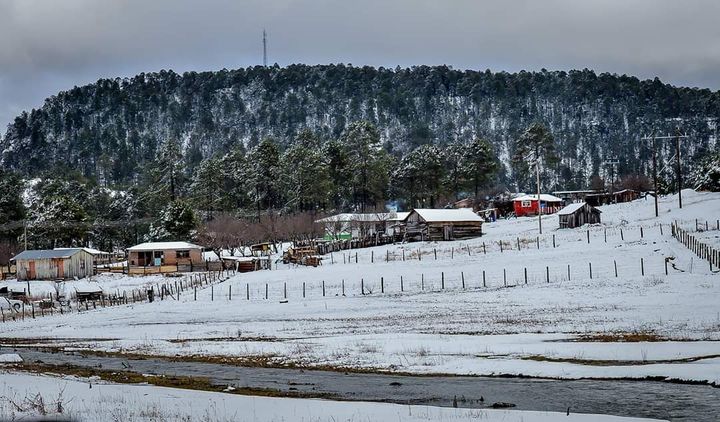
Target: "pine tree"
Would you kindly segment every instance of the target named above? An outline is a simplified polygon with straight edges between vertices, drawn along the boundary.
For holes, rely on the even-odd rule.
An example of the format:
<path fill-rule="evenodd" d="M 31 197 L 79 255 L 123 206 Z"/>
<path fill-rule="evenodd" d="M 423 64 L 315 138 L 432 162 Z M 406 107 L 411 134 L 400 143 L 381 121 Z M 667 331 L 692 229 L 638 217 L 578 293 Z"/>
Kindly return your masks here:
<path fill-rule="evenodd" d="M 391 163 L 390 157 L 382 147 L 379 133 L 376 127 L 367 121 L 359 121 L 350 124 L 348 128 L 343 135 L 342 140 L 347 149 L 350 163 L 351 179 L 354 190 L 353 196 L 355 205 L 364 213 L 367 205 L 374 206 L 381 202 L 385 199 L 389 178 L 388 174 Z"/>
<path fill-rule="evenodd" d="M 330 140 L 323 146 L 323 154 L 327 163 L 330 184 L 329 197 L 332 204 L 336 210 L 345 209 L 352 200 L 352 171 L 348 149 L 342 142 L 335 140 Z"/>
<path fill-rule="evenodd" d="M 319 140 L 311 133 L 306 131 L 301 134 L 292 146 L 285 151 L 281 160 L 283 190 L 288 200 L 287 204 L 290 208 L 301 211 L 310 211 L 322 206 L 328 201 L 331 185 L 328 167 L 319 144 Z"/>
<path fill-rule="evenodd" d="M 444 167 L 440 150 L 436 147 L 431 145 L 422 145 L 403 157 L 393 174 L 393 178 L 403 197 L 407 200 L 410 207 L 435 207 L 436 202 L 442 191 L 442 182 L 444 175 Z"/>
<path fill-rule="evenodd" d="M 223 176 L 223 207 L 225 210 L 236 211 L 252 203 L 248 196 L 247 185 L 249 177 L 249 173 L 245 150 L 241 143 L 221 158 L 220 169 Z"/>
<path fill-rule="evenodd" d="M 168 204 L 161 212 L 157 221 L 151 226 L 149 235 L 152 240 L 160 240 L 179 241 L 190 240 L 195 234 L 199 223 L 193 208 L 186 202 L 182 200 L 176 200 Z"/>
<path fill-rule="evenodd" d="M 555 143 L 553 136 L 545 126 L 539 123 L 532 123 L 516 141 L 514 145 L 514 153 L 512 159 L 516 181 L 519 187 L 528 185 L 528 179 L 530 172 L 528 161 L 543 160 L 544 168 L 546 169 L 556 163 L 558 158 L 556 154 Z"/>
<path fill-rule="evenodd" d="M 261 209 L 272 209 L 276 208 L 280 201 L 280 193 L 278 188 L 279 166 L 279 151 L 276 142 L 270 138 L 264 138 L 257 146 L 252 149 L 248 155 L 249 171 L 249 178 L 253 189 L 254 199 L 257 209 L 257 216 L 259 220 Z"/>
<path fill-rule="evenodd" d="M 221 167 L 223 162 L 218 158 L 210 158 L 201 162 L 196 172 L 191 185 L 192 201 L 196 208 L 205 214 L 205 220 L 211 220 L 215 212 L 221 210 L 223 201 L 225 180 Z"/>
<path fill-rule="evenodd" d="M 497 172 L 499 167 L 497 160 L 488 141 L 477 137 L 473 142 L 468 145 L 465 151 L 463 162 L 463 166 L 466 171 L 466 175 L 467 179 L 474 191 L 475 198 L 478 197 L 480 188 L 489 182 Z"/>

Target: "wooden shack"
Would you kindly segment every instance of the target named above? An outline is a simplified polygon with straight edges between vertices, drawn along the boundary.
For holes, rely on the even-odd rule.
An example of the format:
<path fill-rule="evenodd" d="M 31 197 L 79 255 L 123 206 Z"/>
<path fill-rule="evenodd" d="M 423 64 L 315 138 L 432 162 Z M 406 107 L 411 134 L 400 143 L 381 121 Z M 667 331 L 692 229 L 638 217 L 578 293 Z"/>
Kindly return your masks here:
<path fill-rule="evenodd" d="M 93 275 L 93 256 L 82 248 L 71 248 L 73 249 L 53 250 L 28 250 L 19 254 L 12 259 L 16 264 L 16 276 L 18 280 L 59 280 L 77 278 L 84 278 Z"/>
<path fill-rule="evenodd" d="M 462 208 L 464 209 L 413 209 L 405 219 L 406 225 L 406 238 L 410 240 L 428 240 L 432 241 L 441 240 L 449 240 L 462 239 L 481 236 L 483 219 L 473 212 L 472 209 Z"/>
<path fill-rule="evenodd" d="M 202 255 L 203 247 L 186 242 L 150 242 L 137 245 L 127 249 L 130 272 L 139 272 L 145 274 L 155 272 L 169 272 L 173 271 L 186 272 L 193 271 L 193 267 L 200 267 L 205 268 L 205 263 Z"/>
<path fill-rule="evenodd" d="M 571 204 L 558 211 L 559 221 L 559 228 L 574 228 L 579 227 L 585 224 L 596 224 L 602 222 L 600 217 L 601 211 L 585 202 L 580 202 Z"/>

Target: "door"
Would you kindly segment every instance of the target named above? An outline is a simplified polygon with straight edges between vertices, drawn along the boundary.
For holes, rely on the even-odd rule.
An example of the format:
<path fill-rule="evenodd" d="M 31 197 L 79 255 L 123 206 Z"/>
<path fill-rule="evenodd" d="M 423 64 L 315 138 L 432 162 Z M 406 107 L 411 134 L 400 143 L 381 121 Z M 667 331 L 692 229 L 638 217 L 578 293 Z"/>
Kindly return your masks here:
<path fill-rule="evenodd" d="M 60 279 L 64 279 L 64 266 L 63 259 L 53 259 L 53 264 L 56 266 L 57 270 L 57 278 Z"/>
<path fill-rule="evenodd" d="M 443 239 L 447 241 L 452 239 L 452 227 L 453 226 L 447 225 L 443 227 L 444 231 L 443 235 Z"/>
<path fill-rule="evenodd" d="M 36 277 L 36 271 L 35 262 L 33 261 L 29 261 L 28 266 L 29 264 L 28 273 L 28 279 L 30 279 L 34 280 Z"/>

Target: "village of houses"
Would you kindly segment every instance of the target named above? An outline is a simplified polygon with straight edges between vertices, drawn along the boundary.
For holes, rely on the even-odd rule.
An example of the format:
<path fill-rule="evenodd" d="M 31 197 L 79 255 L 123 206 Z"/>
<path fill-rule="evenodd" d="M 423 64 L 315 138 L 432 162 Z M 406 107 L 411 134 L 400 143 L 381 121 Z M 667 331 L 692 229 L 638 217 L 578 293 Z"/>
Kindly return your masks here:
<path fill-rule="evenodd" d="M 431 375 L 517 376 L 544 379 L 576 379 L 680 381 L 701 385 L 720 384 L 720 320 L 717 313 L 720 263 L 720 193 L 682 191 L 683 208 L 678 207 L 678 193 L 657 198 L 650 193 L 626 190 L 618 192 L 572 191 L 538 195 L 518 194 L 485 204 L 466 199 L 442 209 L 412 209 L 404 212 L 344 213 L 317 219 L 326 236 L 306 242 L 250 245 L 234 256 L 224 250 L 220 256 L 189 239 L 142 243 L 120 251 L 100 251 L 87 247 L 19 251 L 0 281 L 3 351 L 19 353 L 29 346 L 137 357 L 171 357 L 176 360 L 225 359 L 236 365 L 336 370 Z M 279 387 L 287 393 L 314 396 L 313 390 L 294 383 Z M 228 392 L 243 385 L 227 384 Z"/>

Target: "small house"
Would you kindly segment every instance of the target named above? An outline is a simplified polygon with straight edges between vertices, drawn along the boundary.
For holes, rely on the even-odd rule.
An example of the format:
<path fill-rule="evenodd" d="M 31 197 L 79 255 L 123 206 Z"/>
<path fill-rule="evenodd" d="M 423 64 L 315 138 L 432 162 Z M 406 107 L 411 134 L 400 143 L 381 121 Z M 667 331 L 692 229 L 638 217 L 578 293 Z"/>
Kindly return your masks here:
<path fill-rule="evenodd" d="M 555 196 L 548 194 L 541 194 L 539 202 L 537 193 L 532 195 L 524 195 L 513 199 L 513 206 L 516 217 L 538 215 L 539 212 L 543 214 L 552 214 L 560 210 L 563 205 L 563 200 Z"/>
<path fill-rule="evenodd" d="M 601 212 L 600 210 L 584 202 L 571 204 L 558 211 L 559 221 L 559 228 L 574 228 L 579 227 L 585 224 L 596 224 L 601 222 L 600 216 Z"/>
<path fill-rule="evenodd" d="M 93 256 L 82 248 L 69 248 L 71 249 L 51 250 L 28 250 L 19 254 L 12 259 L 16 264 L 16 276 L 18 280 L 59 280 L 77 278 L 83 278 L 94 275 Z"/>
<path fill-rule="evenodd" d="M 463 208 L 461 209 L 413 209 L 405 219 L 406 227 L 406 238 L 425 240 L 452 240 L 482 236 L 482 223 L 485 221 L 471 210 L 473 209 Z"/>
<path fill-rule="evenodd" d="M 192 271 L 194 266 L 204 266 L 204 262 L 202 253 L 203 247 L 186 242 L 150 242 L 137 245 L 127 249 L 128 255 L 128 263 L 130 268 L 147 267 L 153 267 L 164 273 L 162 267 L 172 266 L 177 272 Z"/>

